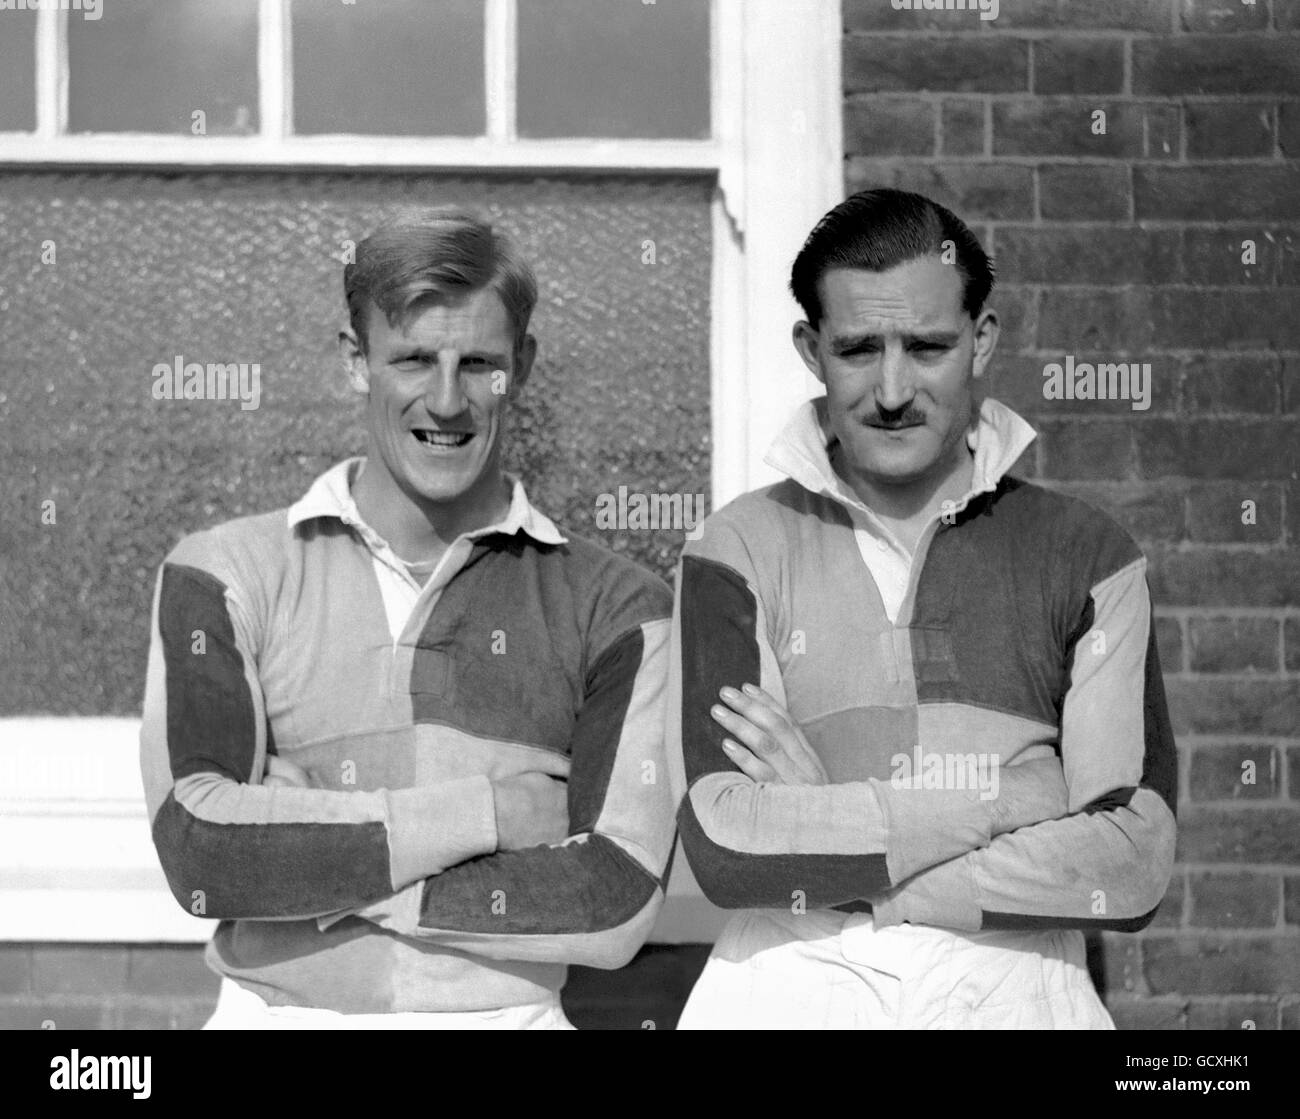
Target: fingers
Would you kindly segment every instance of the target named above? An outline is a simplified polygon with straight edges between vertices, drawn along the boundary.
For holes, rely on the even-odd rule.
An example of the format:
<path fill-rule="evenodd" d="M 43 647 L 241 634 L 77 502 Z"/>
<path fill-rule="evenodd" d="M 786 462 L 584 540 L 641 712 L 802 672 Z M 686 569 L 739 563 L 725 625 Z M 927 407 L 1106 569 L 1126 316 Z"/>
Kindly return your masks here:
<path fill-rule="evenodd" d="M 777 774 L 775 770 L 752 753 L 731 739 L 724 739 L 723 747 L 729 759 L 747 776 L 752 780 L 760 783 L 777 781 Z"/>
<path fill-rule="evenodd" d="M 786 783 L 805 784 L 829 784 L 829 778 L 822 764 L 801 730 L 781 704 L 769 694 L 752 684 L 746 684 L 741 691 L 724 686 L 719 694 L 724 704 L 716 704 L 711 710 L 712 717 L 746 748 L 762 759 L 770 762 L 779 779 Z"/>

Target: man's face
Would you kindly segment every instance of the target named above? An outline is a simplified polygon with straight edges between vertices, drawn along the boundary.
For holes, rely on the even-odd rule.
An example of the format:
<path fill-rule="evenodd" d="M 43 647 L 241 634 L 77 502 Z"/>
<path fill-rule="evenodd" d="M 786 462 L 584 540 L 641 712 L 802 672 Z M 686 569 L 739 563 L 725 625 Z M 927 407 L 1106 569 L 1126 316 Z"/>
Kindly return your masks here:
<path fill-rule="evenodd" d="M 425 502 L 451 502 L 470 494 L 478 482 L 493 483 L 499 468 L 502 432 L 508 404 L 529 375 L 536 344 L 529 335 L 516 353 L 514 332 L 503 303 L 495 290 L 481 289 L 453 301 L 438 296 L 420 300 L 392 325 L 378 308 L 370 307 L 367 355 L 352 346 L 348 358 L 354 388 L 366 393 L 370 458 L 378 458 L 389 478 L 412 499 Z"/>
<path fill-rule="evenodd" d="M 987 309 L 973 322 L 962 307 L 962 283 L 959 271 L 936 256 L 913 259 L 884 272 L 835 268 L 822 277 L 820 287 L 823 315 L 817 330 L 805 322 L 795 326 L 795 344 L 811 371 L 826 385 L 831 425 L 842 446 L 842 470 L 871 486 L 903 486 L 945 476 L 958 465 L 965 450 L 964 438 L 973 418 L 973 380 L 983 374 L 996 343 L 997 317 Z"/>

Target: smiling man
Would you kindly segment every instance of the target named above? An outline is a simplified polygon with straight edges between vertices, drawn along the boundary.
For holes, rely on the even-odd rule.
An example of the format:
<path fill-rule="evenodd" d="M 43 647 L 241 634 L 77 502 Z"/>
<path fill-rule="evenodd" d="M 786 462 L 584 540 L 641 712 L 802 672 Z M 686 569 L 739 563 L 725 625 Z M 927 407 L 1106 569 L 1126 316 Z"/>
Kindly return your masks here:
<path fill-rule="evenodd" d="M 534 276 L 506 237 L 472 214 L 442 209 L 395 220 L 361 242 L 343 277 L 351 328 L 339 336 L 346 373 L 366 402 L 367 455 L 332 467 L 289 509 L 231 522 L 184 539 L 162 565 L 155 601 L 141 756 L 154 841 L 173 893 L 189 912 L 221 919 L 206 959 L 224 981 L 210 1028 L 567 1028 L 558 997 L 569 963 L 619 968 L 638 951 L 660 906 L 674 832 L 672 799 L 664 773 L 664 692 L 671 597 L 665 584 L 627 560 L 561 532 L 501 467 L 508 409 L 529 377 L 537 346 L 527 327 L 537 296 Z"/>
<path fill-rule="evenodd" d="M 1140 930 L 1162 899 L 1173 863 L 1176 762 L 1152 628 L 1144 559 L 1131 539 L 1101 512 L 1007 474 L 1035 437 L 1028 424 L 994 399 L 976 400 L 997 343 L 992 264 L 969 229 L 951 212 L 916 194 L 878 189 L 851 196 L 816 225 L 794 264 L 791 288 L 806 317 L 793 328 L 796 350 L 827 391 L 797 412 L 766 458 L 788 480 L 744 496 L 711 516 L 682 554 L 669 688 L 680 828 L 687 857 L 707 897 L 738 912 L 719 940 L 682 1016 L 681 1028 L 1111 1028 L 1085 967 L 1083 929 Z"/>

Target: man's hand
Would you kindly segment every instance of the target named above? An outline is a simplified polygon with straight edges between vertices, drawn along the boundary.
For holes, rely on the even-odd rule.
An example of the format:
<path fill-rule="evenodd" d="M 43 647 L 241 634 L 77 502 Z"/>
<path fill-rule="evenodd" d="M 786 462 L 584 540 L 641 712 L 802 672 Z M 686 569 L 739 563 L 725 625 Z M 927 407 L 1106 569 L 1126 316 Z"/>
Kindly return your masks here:
<path fill-rule="evenodd" d="M 1000 771 L 998 794 L 992 805 L 992 834 L 997 835 L 1048 820 L 1058 819 L 1068 814 L 1068 794 L 1060 760 L 1054 756 L 1024 763 L 1002 767 Z"/>
<path fill-rule="evenodd" d="M 559 843 L 568 836 L 567 790 L 564 783 L 541 773 L 527 772 L 513 776 L 492 781 L 494 796 L 499 850 L 514 850 L 540 845 Z"/>
<path fill-rule="evenodd" d="M 314 787 L 309 774 L 302 768 L 276 755 L 268 755 L 262 781 L 262 786 L 273 787 L 292 787 L 309 788 Z"/>
<path fill-rule="evenodd" d="M 823 785 L 831 783 L 827 772 L 805 736 L 786 710 L 772 697 L 755 685 L 745 684 L 741 692 L 725 686 L 719 693 L 723 703 L 710 708 L 712 717 L 734 737 L 723 740 L 723 746 L 729 759 L 754 781 L 796 785 Z"/>

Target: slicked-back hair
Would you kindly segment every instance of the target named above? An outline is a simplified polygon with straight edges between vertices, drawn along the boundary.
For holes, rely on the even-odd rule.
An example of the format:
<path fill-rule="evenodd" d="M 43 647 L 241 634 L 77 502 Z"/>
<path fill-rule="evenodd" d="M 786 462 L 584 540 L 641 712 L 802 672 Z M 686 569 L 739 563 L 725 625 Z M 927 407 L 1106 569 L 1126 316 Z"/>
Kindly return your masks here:
<path fill-rule="evenodd" d="M 980 314 L 995 282 L 994 264 L 966 224 L 946 208 L 921 195 L 900 190 L 880 188 L 855 193 L 829 211 L 812 230 L 794 262 L 789 287 L 809 323 L 817 328 L 823 315 L 819 283 L 827 271 L 842 268 L 883 272 L 909 261 L 931 255 L 942 256 L 947 241 L 952 242 L 952 258 L 963 282 L 963 308 L 973 320 Z"/>
<path fill-rule="evenodd" d="M 531 267 L 520 257 L 511 239 L 475 212 L 456 206 L 401 211 L 356 245 L 355 260 L 345 266 L 344 290 L 351 326 L 363 353 L 368 352 L 368 311 L 373 302 L 392 324 L 420 298 L 431 295 L 457 299 L 487 287 L 499 294 L 514 331 L 516 352 L 524 340 L 537 298 L 537 283 Z"/>

